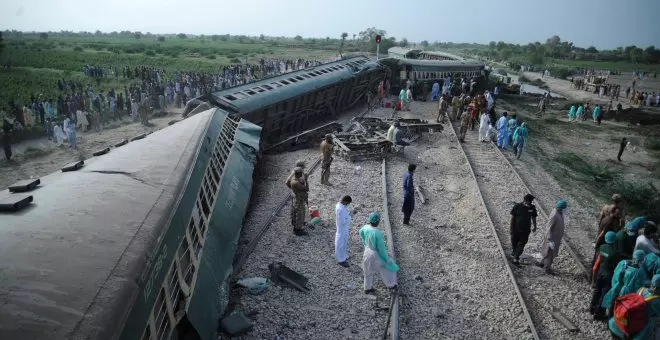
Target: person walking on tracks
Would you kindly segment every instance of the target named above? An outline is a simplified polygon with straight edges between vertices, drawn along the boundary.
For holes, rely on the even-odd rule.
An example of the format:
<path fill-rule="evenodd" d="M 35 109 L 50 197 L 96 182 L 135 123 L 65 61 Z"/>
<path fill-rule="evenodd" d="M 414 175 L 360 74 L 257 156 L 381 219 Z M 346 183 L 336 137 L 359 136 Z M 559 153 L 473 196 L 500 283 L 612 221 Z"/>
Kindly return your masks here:
<path fill-rule="evenodd" d="M 461 116 L 460 121 L 460 126 L 459 135 L 458 137 L 460 142 L 464 142 L 466 134 L 470 124 L 472 118 L 469 112 L 468 111 L 464 111 Z"/>
<path fill-rule="evenodd" d="M 388 256 L 387 249 L 382 231 L 378 227 L 380 220 L 380 214 L 377 212 L 372 212 L 368 218 L 369 224 L 364 225 L 359 231 L 361 241 L 364 247 L 363 260 L 364 282 L 364 290 L 365 294 L 371 294 L 376 292 L 373 286 L 373 276 L 379 273 L 384 284 L 391 289 L 396 289 L 397 285 L 396 278 L 396 272 L 400 269 L 393 259 Z"/>
<path fill-rule="evenodd" d="M 402 211 L 404 216 L 403 219 L 403 225 L 409 225 L 411 215 L 414 210 L 415 202 L 415 189 L 414 187 L 413 176 L 416 169 L 416 164 L 409 164 L 408 168 L 408 172 L 405 173 L 403 177 L 403 200 Z"/>
<path fill-rule="evenodd" d="M 513 133 L 513 151 L 516 159 L 520 159 L 521 156 L 528 137 L 528 130 L 526 122 L 522 122 L 521 126 L 516 127 Z"/>
<path fill-rule="evenodd" d="M 333 160 L 332 154 L 334 147 L 333 142 L 333 138 L 332 134 L 326 134 L 325 139 L 321 142 L 320 146 L 320 150 L 322 154 L 321 184 L 330 185 L 332 184 L 329 181 L 330 171 L 330 167 Z"/>
<path fill-rule="evenodd" d="M 352 198 L 349 196 L 344 196 L 341 201 L 336 204 L 335 213 L 336 211 L 336 222 L 335 251 L 335 258 L 338 264 L 344 267 L 350 267 L 347 261 L 348 257 L 349 226 L 350 228 L 351 217 L 347 207 L 352 202 Z"/>
<path fill-rule="evenodd" d="M 555 209 L 551 213 L 548 220 L 546 235 L 542 242 L 541 249 L 542 261 L 536 265 L 543 268 L 547 274 L 553 274 L 552 267 L 554 259 L 559 253 L 559 249 L 564 235 L 565 223 L 565 212 L 567 208 L 567 202 L 564 200 L 558 200 L 555 205 Z"/>
<path fill-rule="evenodd" d="M 524 248 L 528 241 L 530 232 L 536 232 L 537 226 L 537 211 L 535 205 L 532 203 L 535 197 L 529 193 L 524 196 L 523 202 L 515 204 L 511 211 L 511 219 L 510 226 L 513 263 L 517 265 L 520 263 L 519 259 L 523 252 Z"/>
<path fill-rule="evenodd" d="M 309 188 L 308 183 L 304 178 L 303 169 L 297 166 L 294 170 L 294 177 L 290 183 L 294 198 L 292 208 L 293 214 L 294 235 L 301 236 L 309 234 L 304 230 L 305 218 L 307 211 L 306 206 L 307 204 Z"/>

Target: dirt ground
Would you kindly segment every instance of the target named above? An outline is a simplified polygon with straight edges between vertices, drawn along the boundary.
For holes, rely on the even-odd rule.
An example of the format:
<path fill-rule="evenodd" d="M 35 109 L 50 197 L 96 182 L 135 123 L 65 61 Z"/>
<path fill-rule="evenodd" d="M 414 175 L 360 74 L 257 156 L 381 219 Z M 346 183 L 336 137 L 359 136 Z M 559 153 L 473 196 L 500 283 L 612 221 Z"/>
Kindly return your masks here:
<path fill-rule="evenodd" d="M 553 92 L 556 92 L 572 100 L 589 101 L 596 104 L 607 105 L 610 99 L 606 97 L 599 98 L 597 94 L 571 88 L 571 82 L 566 80 L 551 77 L 543 79 L 540 73 L 532 72 L 525 72 L 524 75 L 531 80 L 541 79 L 547 84 Z M 609 77 L 608 83 L 616 84 L 621 86 L 622 92 L 619 101 L 612 101 L 615 108 L 620 101 L 624 109 L 629 107 L 629 100 L 625 98 L 625 89 L 632 86 L 633 79 L 631 73 L 626 73 L 621 75 L 615 75 Z M 636 82 L 636 89 L 643 92 L 656 93 L 660 92 L 660 78 L 647 77 L 642 80 L 635 78 Z M 660 115 L 660 108 L 651 108 L 658 111 Z"/>
<path fill-rule="evenodd" d="M 3 152 L 0 159 L 0 189 L 4 189 L 16 182 L 23 179 L 36 178 L 57 171 L 63 166 L 74 161 L 91 157 L 92 153 L 113 145 L 123 140 L 145 133 L 149 133 L 166 127 L 171 120 L 180 119 L 181 109 L 172 109 L 164 116 L 150 119 L 151 126 L 147 127 L 142 125 L 138 122 L 132 122 L 128 117 L 121 121 L 114 121 L 107 124 L 101 132 L 85 132 L 77 131 L 77 138 L 78 150 L 70 150 L 66 144 L 58 147 L 54 142 L 44 138 L 20 142 L 12 146 L 13 154 L 11 163 L 6 161 Z"/>
<path fill-rule="evenodd" d="M 591 231 L 595 234 L 596 219 L 601 207 L 608 202 L 612 193 L 620 191 L 628 201 L 628 218 L 644 213 L 654 216 L 658 213 L 642 201 L 646 196 L 657 197 L 660 186 L 660 153 L 656 144 L 660 135 L 656 125 L 643 126 L 606 120 L 599 126 L 590 118 L 586 121 L 568 123 L 567 112 L 563 107 L 567 101 L 555 101 L 543 117 L 536 116 L 536 106 L 514 96 L 504 96 L 498 101 L 499 113 L 504 110 L 515 113 L 529 124 L 529 137 L 524 154 L 520 160 L 513 160 L 510 153 L 506 153 L 537 196 L 544 197 L 542 204 L 548 208 L 559 198 L 567 199 L 573 206 L 574 226 Z M 550 89 L 565 96 L 570 100 L 591 100 L 598 102 L 597 96 L 570 88 L 570 82 L 556 79 L 545 79 Z M 623 136 L 631 142 L 624 151 L 621 163 L 616 159 Z"/>

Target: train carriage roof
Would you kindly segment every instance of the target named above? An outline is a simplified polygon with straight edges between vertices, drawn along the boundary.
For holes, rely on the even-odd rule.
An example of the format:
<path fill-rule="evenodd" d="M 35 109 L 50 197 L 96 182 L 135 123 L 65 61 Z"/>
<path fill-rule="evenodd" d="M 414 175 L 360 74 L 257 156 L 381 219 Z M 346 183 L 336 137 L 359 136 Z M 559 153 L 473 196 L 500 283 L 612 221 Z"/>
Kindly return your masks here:
<path fill-rule="evenodd" d="M 423 51 L 419 54 L 424 54 L 433 55 L 451 58 L 455 60 L 465 60 L 465 58 L 461 57 L 460 56 L 444 52 L 438 51 Z"/>
<path fill-rule="evenodd" d="M 413 49 L 401 47 L 392 47 L 388 49 L 388 54 L 396 55 L 399 56 L 403 56 L 406 58 L 417 58 L 418 56 L 422 51 L 421 49 Z"/>
<path fill-rule="evenodd" d="M 211 97 L 218 105 L 235 113 L 244 114 L 269 106 L 288 98 L 294 98 L 300 95 L 317 90 L 353 77 L 356 73 L 379 67 L 377 63 L 371 62 L 364 56 L 357 56 L 288 73 L 211 93 Z M 188 105 L 184 114 L 188 114 L 196 105 Z M 203 97 L 191 102 L 197 104 L 205 100 Z"/>
<path fill-rule="evenodd" d="M 228 114 L 218 109 L 211 109 L 138 140 L 112 150 L 107 154 L 87 160 L 85 166 L 78 171 L 54 173 L 41 178 L 41 186 L 28 193 L 34 197 L 34 204 L 16 213 L 0 214 L 0 293 L 3 297 L 3 305 L 0 311 L 0 339 L 105 339 L 117 336 L 134 298 L 140 289 L 140 276 L 150 265 L 151 253 L 169 224 L 169 218 L 197 154 L 200 144 L 214 114 Z M 17 195 L 5 190 L 0 195 Z"/>
<path fill-rule="evenodd" d="M 435 68 L 450 70 L 458 70 L 463 69 L 467 67 L 475 67 L 484 68 L 485 64 L 481 62 L 472 60 L 429 60 L 409 59 L 388 58 L 380 60 L 383 63 L 389 65 L 408 65 L 426 68 L 430 69 Z"/>

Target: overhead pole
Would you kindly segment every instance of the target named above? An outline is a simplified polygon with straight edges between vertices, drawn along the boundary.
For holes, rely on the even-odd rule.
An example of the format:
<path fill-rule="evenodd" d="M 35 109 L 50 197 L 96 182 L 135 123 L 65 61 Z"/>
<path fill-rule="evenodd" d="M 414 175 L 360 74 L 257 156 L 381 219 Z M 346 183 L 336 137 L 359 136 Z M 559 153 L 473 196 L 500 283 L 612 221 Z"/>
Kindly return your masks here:
<path fill-rule="evenodd" d="M 376 35 L 376 38 L 375 38 L 377 45 L 376 57 L 376 61 L 380 60 L 379 59 L 379 48 L 381 40 L 381 35 Z"/>

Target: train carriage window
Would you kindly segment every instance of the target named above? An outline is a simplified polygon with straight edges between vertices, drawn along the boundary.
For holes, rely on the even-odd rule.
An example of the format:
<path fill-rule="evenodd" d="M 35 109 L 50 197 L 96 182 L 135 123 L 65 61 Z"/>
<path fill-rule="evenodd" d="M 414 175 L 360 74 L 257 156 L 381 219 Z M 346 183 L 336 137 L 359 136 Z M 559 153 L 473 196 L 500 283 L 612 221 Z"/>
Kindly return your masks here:
<path fill-rule="evenodd" d="M 323 69 L 320 71 L 325 74 L 329 73 L 328 72 L 327 70 Z"/>
<path fill-rule="evenodd" d="M 342 69 L 346 68 L 345 67 L 341 65 L 337 65 L 338 68 Z"/>
<path fill-rule="evenodd" d="M 239 99 L 231 95 L 225 95 L 224 98 L 229 100 L 232 101 Z"/>
<path fill-rule="evenodd" d="M 293 83 L 296 83 L 298 81 L 296 79 L 292 78 L 288 78 L 289 81 Z"/>
<path fill-rule="evenodd" d="M 306 74 L 303 74 L 302 77 L 309 79 L 311 78 L 310 75 Z"/>
<path fill-rule="evenodd" d="M 271 85 L 275 88 L 283 87 L 281 86 L 283 85 L 276 82 L 271 83 L 269 84 Z"/>
<path fill-rule="evenodd" d="M 246 90 L 245 92 L 250 95 L 254 95 L 257 93 L 251 90 Z"/>
<path fill-rule="evenodd" d="M 299 80 L 304 80 L 304 78 L 300 76 L 296 76 L 295 78 Z"/>
<path fill-rule="evenodd" d="M 260 93 L 265 91 L 265 90 L 259 87 L 255 87 L 253 88 L 252 89 L 252 90 Z"/>
<path fill-rule="evenodd" d="M 274 88 L 268 85 L 262 85 L 263 87 L 264 88 L 268 90 L 272 90 Z"/>
<path fill-rule="evenodd" d="M 239 99 L 240 99 L 248 97 L 247 95 L 241 92 L 237 92 L 232 95 Z"/>
<path fill-rule="evenodd" d="M 288 85 L 289 83 L 289 82 L 285 80 L 281 80 L 280 82 L 285 85 Z"/>
<path fill-rule="evenodd" d="M 310 72 L 309 74 L 308 72 L 308 75 L 313 77 L 317 77 L 317 76 L 314 72 Z"/>

